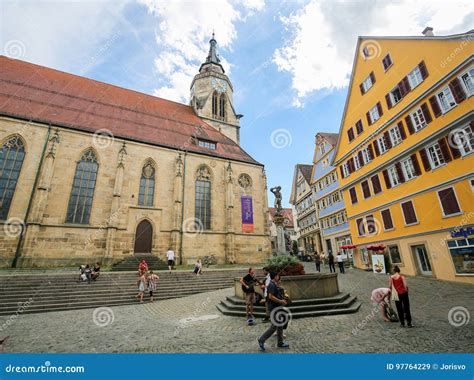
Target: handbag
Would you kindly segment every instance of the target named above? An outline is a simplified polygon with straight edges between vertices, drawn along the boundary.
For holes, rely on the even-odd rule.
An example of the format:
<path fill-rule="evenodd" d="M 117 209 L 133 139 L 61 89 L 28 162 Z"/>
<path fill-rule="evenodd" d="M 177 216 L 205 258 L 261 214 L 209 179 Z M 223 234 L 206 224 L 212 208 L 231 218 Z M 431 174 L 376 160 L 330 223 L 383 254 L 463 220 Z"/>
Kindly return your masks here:
<path fill-rule="evenodd" d="M 399 319 L 397 315 L 391 306 L 389 302 L 387 305 L 386 303 L 386 314 L 388 319 L 392 322 L 399 322 Z"/>
<path fill-rule="evenodd" d="M 398 293 L 395 288 L 393 284 L 393 281 L 391 281 L 391 295 L 390 299 L 394 301 L 399 301 L 399 298 Z"/>

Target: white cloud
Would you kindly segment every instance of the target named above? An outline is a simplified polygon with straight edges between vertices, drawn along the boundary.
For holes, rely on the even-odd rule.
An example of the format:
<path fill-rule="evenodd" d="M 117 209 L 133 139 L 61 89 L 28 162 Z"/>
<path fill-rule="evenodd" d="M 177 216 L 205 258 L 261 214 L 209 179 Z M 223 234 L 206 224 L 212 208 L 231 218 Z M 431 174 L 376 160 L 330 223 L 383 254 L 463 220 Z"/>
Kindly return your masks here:
<path fill-rule="evenodd" d="M 279 71 L 288 72 L 292 78 L 292 87 L 295 92 L 294 107 L 302 107 L 305 96 L 322 89 L 339 89 L 348 85 L 356 40 L 359 35 L 420 35 L 425 26 L 432 26 L 437 34 L 447 34 L 464 32 L 469 29 L 468 20 L 472 20 L 473 13 L 471 2 L 441 2 L 404 0 L 395 2 L 365 0 L 352 2 L 314 0 L 287 17 L 280 17 L 289 35 L 285 44 L 274 52 L 273 60 Z"/>
<path fill-rule="evenodd" d="M 163 85 L 155 90 L 155 95 L 182 102 L 187 102 L 189 97 L 189 86 L 200 65 L 206 57 L 209 47 L 208 42 L 213 31 L 215 31 L 219 49 L 230 51 L 237 34 L 235 23 L 253 12 L 260 11 L 264 6 L 264 0 L 243 0 L 239 2 L 234 2 L 230 0 L 210 1 L 195 1 L 139 0 L 158 20 L 156 35 L 156 41 L 161 51 L 155 62 L 156 71 L 162 76 Z M 230 70 L 229 64 L 221 57 L 222 64 L 228 74 Z"/>
<path fill-rule="evenodd" d="M 103 60 L 114 43 L 120 43 L 120 31 L 117 25 L 126 2 L 122 1 L 112 2 L 69 2 L 47 1 L 2 1 L 0 49 L 2 53 L 20 59 L 63 70 L 84 73 Z M 12 45 L 20 49 L 11 51 Z"/>

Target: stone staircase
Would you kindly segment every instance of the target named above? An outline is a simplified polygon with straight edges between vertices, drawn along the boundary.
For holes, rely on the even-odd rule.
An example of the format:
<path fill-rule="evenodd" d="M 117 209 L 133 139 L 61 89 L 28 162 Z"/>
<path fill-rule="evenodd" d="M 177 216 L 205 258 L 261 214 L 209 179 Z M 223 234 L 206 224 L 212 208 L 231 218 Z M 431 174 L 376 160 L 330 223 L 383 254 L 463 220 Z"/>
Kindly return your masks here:
<path fill-rule="evenodd" d="M 163 270 L 168 269 L 167 263 L 158 257 L 153 255 L 137 255 L 135 256 L 130 256 L 116 263 L 112 267 L 112 271 L 137 271 L 139 264 L 142 260 L 145 260 L 151 270 Z"/>
<path fill-rule="evenodd" d="M 78 272 L 65 273 L 36 274 L 27 273 L 0 276 L 0 315 L 12 315 L 18 313 L 34 313 L 63 310 L 90 308 L 119 305 L 136 304 L 137 284 L 138 276 L 136 272 L 103 272 L 97 281 L 93 281 L 89 284 L 78 280 L 79 276 Z M 232 270 L 207 270 L 199 277 L 190 272 L 178 271 L 170 273 L 166 272 L 156 272 L 159 276 L 155 300 L 184 297 L 190 295 L 234 286 L 234 278 L 245 275 L 246 269 Z M 149 296 L 145 294 L 145 302 Z"/>
<path fill-rule="evenodd" d="M 357 297 L 351 296 L 347 293 L 340 293 L 334 297 L 300 300 L 295 300 L 287 307 L 291 312 L 292 318 L 301 318 L 353 313 L 357 312 L 361 305 L 361 302 L 357 300 Z M 217 309 L 225 315 L 234 316 L 245 317 L 245 301 L 235 296 L 230 296 L 217 305 Z M 262 306 L 254 306 L 254 317 L 265 317 L 265 308 Z"/>

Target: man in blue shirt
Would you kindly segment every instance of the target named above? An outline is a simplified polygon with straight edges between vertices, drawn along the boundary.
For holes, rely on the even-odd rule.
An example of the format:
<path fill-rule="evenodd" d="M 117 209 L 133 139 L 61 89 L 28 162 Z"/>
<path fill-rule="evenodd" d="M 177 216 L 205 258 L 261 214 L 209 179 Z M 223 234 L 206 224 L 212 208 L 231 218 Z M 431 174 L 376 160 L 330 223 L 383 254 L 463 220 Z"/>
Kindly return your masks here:
<path fill-rule="evenodd" d="M 264 348 L 265 341 L 273 335 L 276 330 L 278 342 L 277 347 L 280 348 L 289 348 L 289 344 L 284 342 L 283 341 L 283 327 L 288 321 L 288 317 L 282 324 L 277 315 L 280 312 L 287 312 L 281 308 L 287 304 L 287 302 L 282 295 L 279 287 L 277 285 L 280 279 L 280 275 L 274 272 L 270 272 L 270 277 L 271 281 L 267 288 L 267 294 L 268 310 L 270 314 L 271 326 L 265 331 L 261 337 L 257 339 L 260 351 L 265 351 L 265 346 Z"/>

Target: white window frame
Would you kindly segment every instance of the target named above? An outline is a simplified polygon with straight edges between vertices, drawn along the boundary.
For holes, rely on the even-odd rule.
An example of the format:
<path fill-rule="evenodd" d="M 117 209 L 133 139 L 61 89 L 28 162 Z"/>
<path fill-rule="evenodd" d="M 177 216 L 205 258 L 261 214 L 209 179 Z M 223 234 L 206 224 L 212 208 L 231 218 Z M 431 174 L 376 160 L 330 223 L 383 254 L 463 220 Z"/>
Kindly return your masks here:
<path fill-rule="evenodd" d="M 447 113 L 448 112 L 455 107 L 456 107 L 457 104 L 451 91 L 449 87 L 450 86 L 445 86 L 442 90 L 437 92 L 436 95 L 436 99 L 438 102 L 443 114 Z M 443 98 L 447 101 L 444 104 L 439 95 L 443 95 Z"/>
<path fill-rule="evenodd" d="M 362 84 L 363 90 L 364 88 L 364 93 L 368 93 L 367 92 L 373 85 L 370 74 L 368 77 L 363 80 Z"/>
<path fill-rule="evenodd" d="M 472 66 L 458 76 L 458 78 L 466 93 L 468 97 L 474 95 L 474 66 Z M 465 82 L 463 78 L 466 74 L 467 75 L 470 83 L 471 88 L 470 90 L 468 86 Z"/>
<path fill-rule="evenodd" d="M 400 90 L 399 86 L 394 87 L 389 93 L 390 98 L 391 100 L 392 106 L 396 104 L 402 100 L 401 90 Z M 394 95 L 393 93 L 397 88 L 400 94 L 400 98 L 397 100 Z"/>
<path fill-rule="evenodd" d="M 474 134 L 471 130 L 470 124 L 465 126 L 458 129 L 456 133 L 451 140 L 456 143 L 458 149 L 462 157 L 469 155 L 474 152 Z"/>
<path fill-rule="evenodd" d="M 429 162 L 432 169 L 435 169 L 442 166 L 446 164 L 446 162 L 442 153 L 441 148 L 437 142 L 436 143 L 429 145 L 426 149 Z"/>
<path fill-rule="evenodd" d="M 410 180 L 417 177 L 413 163 L 411 157 L 405 159 L 400 162 L 402 170 L 403 173 L 406 181 Z"/>
<path fill-rule="evenodd" d="M 377 142 L 379 149 L 380 154 L 384 154 L 385 153 L 389 150 L 385 143 L 384 137 L 383 135 L 377 139 Z"/>
<path fill-rule="evenodd" d="M 394 165 L 387 168 L 387 171 L 392 188 L 400 184 L 401 183 L 395 165 Z"/>
<path fill-rule="evenodd" d="M 443 217 L 446 218 L 461 215 L 463 214 L 463 211 L 461 207 L 461 203 L 460 203 L 454 187 L 453 186 L 449 186 L 437 190 L 437 196 L 442 213 Z M 450 188 L 452 189 L 458 206 L 460 211 L 456 213 L 450 214 L 445 214 L 445 213 L 441 200 L 439 192 L 441 191 L 449 189 Z"/>
<path fill-rule="evenodd" d="M 377 104 L 369 110 L 369 114 L 371 119 L 372 124 L 376 122 L 379 118 L 380 120 L 380 115 L 378 109 Z"/>
<path fill-rule="evenodd" d="M 395 126 L 390 129 L 389 130 L 389 134 L 392 145 L 393 146 L 395 146 L 401 143 L 403 140 L 399 130 L 398 126 Z"/>
<path fill-rule="evenodd" d="M 410 116 L 415 132 L 419 131 L 427 126 L 427 123 L 423 112 L 420 106 L 412 112 L 411 111 Z"/>
<path fill-rule="evenodd" d="M 365 164 L 367 164 L 372 161 L 371 160 L 370 153 L 368 147 L 366 147 L 361 150 L 362 151 L 362 155 L 364 163 Z"/>
<path fill-rule="evenodd" d="M 355 154 L 353 157 L 354 162 L 354 166 L 355 170 L 356 170 L 360 169 L 361 165 L 359 159 L 358 154 Z"/>
<path fill-rule="evenodd" d="M 350 175 L 348 165 L 347 163 L 348 162 L 342 164 L 342 165 L 344 176 L 344 177 L 348 177 Z"/>
<path fill-rule="evenodd" d="M 411 89 L 413 89 L 423 82 L 423 78 L 420 71 L 419 66 L 417 66 L 407 75 L 408 81 L 410 85 Z"/>

